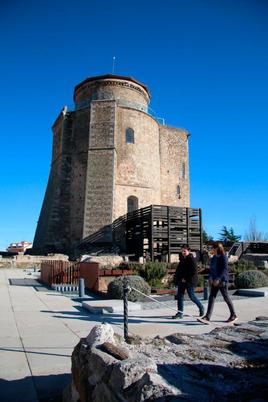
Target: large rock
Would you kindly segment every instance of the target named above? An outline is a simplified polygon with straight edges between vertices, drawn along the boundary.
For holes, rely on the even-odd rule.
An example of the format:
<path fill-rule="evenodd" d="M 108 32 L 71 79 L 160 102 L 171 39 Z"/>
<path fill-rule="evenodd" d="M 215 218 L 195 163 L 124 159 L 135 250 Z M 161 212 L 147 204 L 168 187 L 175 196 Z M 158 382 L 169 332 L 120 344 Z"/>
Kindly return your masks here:
<path fill-rule="evenodd" d="M 140 338 L 139 343 L 135 338 L 135 344 L 127 344 L 115 334 L 113 343 L 105 342 L 101 344 L 98 340 L 106 338 L 99 337 L 97 342 L 90 342 L 90 346 L 83 338 L 75 348 L 72 357 L 72 383 L 64 393 L 64 402 L 75 402 L 82 401 L 104 402 L 178 401 L 182 400 L 206 402 L 219 401 L 266 401 L 268 393 L 268 324 L 267 317 L 258 317 L 258 319 L 242 325 L 217 328 L 208 334 L 195 336 L 178 334 L 174 334 L 165 338 L 145 339 Z M 95 339 L 95 334 L 103 330 L 99 328 L 94 330 L 89 339 Z M 105 328 L 103 332 L 112 333 Z"/>
<path fill-rule="evenodd" d="M 100 324 L 102 325 L 98 325 L 94 327 L 93 328 L 87 337 L 86 340 L 87 345 L 91 347 L 100 345 L 106 342 L 115 343 L 114 336 L 114 331 L 111 325 L 104 323 Z"/>
<path fill-rule="evenodd" d="M 95 262 L 100 264 L 100 267 L 111 267 L 109 268 L 117 267 L 124 261 L 122 256 L 116 255 L 110 254 L 112 255 L 103 255 L 97 256 L 93 255 L 85 255 L 81 256 L 80 261 L 85 262 Z"/>

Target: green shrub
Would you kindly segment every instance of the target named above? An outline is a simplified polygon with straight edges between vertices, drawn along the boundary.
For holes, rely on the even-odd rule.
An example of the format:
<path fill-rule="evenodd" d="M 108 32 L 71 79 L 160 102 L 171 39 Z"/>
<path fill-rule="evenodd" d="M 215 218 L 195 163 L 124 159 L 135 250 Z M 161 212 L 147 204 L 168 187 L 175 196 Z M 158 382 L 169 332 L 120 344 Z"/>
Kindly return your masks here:
<path fill-rule="evenodd" d="M 266 275 L 262 272 L 257 270 L 251 270 L 243 272 L 242 272 L 237 275 L 235 279 L 235 286 L 238 288 L 249 289 L 254 288 L 263 287 L 268 285 L 268 279 Z"/>
<path fill-rule="evenodd" d="M 121 262 L 119 266 L 116 268 L 120 269 L 124 269 L 131 270 L 138 272 L 138 271 L 142 265 L 143 264 L 141 264 L 137 262 Z"/>
<path fill-rule="evenodd" d="M 204 275 L 198 275 L 198 280 L 197 287 L 199 287 L 203 288 L 204 286 Z"/>
<path fill-rule="evenodd" d="M 241 259 L 230 264 L 229 265 L 229 272 L 232 273 L 238 273 L 257 269 L 257 268 L 252 261 L 249 261 Z"/>
<path fill-rule="evenodd" d="M 108 297 L 114 299 L 123 299 L 123 284 L 124 278 L 125 277 L 121 276 L 109 283 L 108 288 Z M 149 295 L 151 291 L 150 286 L 146 283 L 144 279 L 137 275 L 128 275 L 127 278 L 128 286 L 133 287 L 147 295 Z M 128 300 L 133 302 L 138 301 L 142 301 L 145 297 L 138 293 L 133 290 L 128 294 Z"/>
<path fill-rule="evenodd" d="M 178 262 L 173 262 L 171 263 L 166 263 L 166 268 L 169 269 L 176 269 L 178 265 Z"/>
<path fill-rule="evenodd" d="M 164 277 L 166 274 L 166 265 L 165 263 L 155 262 L 148 262 L 143 265 L 140 266 L 138 270 L 138 274 L 143 278 L 144 278 L 147 283 L 151 286 L 153 287 L 157 287 L 161 286 L 161 281 Z"/>

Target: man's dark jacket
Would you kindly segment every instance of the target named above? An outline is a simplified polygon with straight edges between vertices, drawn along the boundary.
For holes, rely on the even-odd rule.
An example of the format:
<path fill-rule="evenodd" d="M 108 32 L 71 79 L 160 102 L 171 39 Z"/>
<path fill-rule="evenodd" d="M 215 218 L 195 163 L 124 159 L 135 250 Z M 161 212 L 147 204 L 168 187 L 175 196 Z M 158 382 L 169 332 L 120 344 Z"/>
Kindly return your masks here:
<path fill-rule="evenodd" d="M 192 254 L 190 254 L 185 257 L 182 256 L 175 273 L 175 283 L 178 284 L 183 279 L 185 280 L 188 285 L 196 287 L 198 282 L 197 265 L 195 259 Z"/>

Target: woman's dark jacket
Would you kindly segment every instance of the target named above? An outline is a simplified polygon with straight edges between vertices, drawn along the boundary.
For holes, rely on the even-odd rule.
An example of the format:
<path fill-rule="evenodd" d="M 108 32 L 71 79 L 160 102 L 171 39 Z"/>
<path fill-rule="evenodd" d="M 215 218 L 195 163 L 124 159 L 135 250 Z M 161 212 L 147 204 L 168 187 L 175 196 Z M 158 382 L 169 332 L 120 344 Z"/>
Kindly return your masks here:
<path fill-rule="evenodd" d="M 192 254 L 190 254 L 185 257 L 182 256 L 175 273 L 175 283 L 178 284 L 183 278 L 189 286 L 197 286 L 198 278 L 197 269 L 197 265 L 195 259 Z"/>
<path fill-rule="evenodd" d="M 228 281 L 228 260 L 226 255 L 224 254 L 217 254 L 212 257 L 212 258 L 210 262 L 210 277 L 214 280 L 218 280 L 226 282 Z"/>

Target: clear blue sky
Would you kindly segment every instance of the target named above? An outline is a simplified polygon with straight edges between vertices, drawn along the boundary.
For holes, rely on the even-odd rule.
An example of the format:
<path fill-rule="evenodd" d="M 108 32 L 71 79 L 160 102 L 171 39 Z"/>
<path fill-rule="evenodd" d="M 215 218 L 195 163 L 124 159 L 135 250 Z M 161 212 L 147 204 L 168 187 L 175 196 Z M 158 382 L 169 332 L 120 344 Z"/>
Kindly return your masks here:
<path fill-rule="evenodd" d="M 252 215 L 256 217 L 258 230 L 268 233 L 267 199 L 268 195 L 268 107 L 268 2 L 264 0 L 137 0 L 133 1 L 39 0 L 1 0 L 0 7 L 1 62 L 0 66 L 1 94 L 0 98 L 1 136 L 0 249 L 4 249 L 12 241 L 33 240 L 50 168 L 52 139 L 51 126 L 64 104 L 72 104 L 73 87 L 87 77 L 112 72 L 112 57 L 117 56 L 115 73 L 134 77 L 148 85 L 152 96 L 151 107 L 170 125 L 185 128 L 191 132 L 190 149 L 191 207 L 202 207 L 205 230 L 216 238 L 223 225 L 234 228 L 236 234 L 244 235 Z"/>

